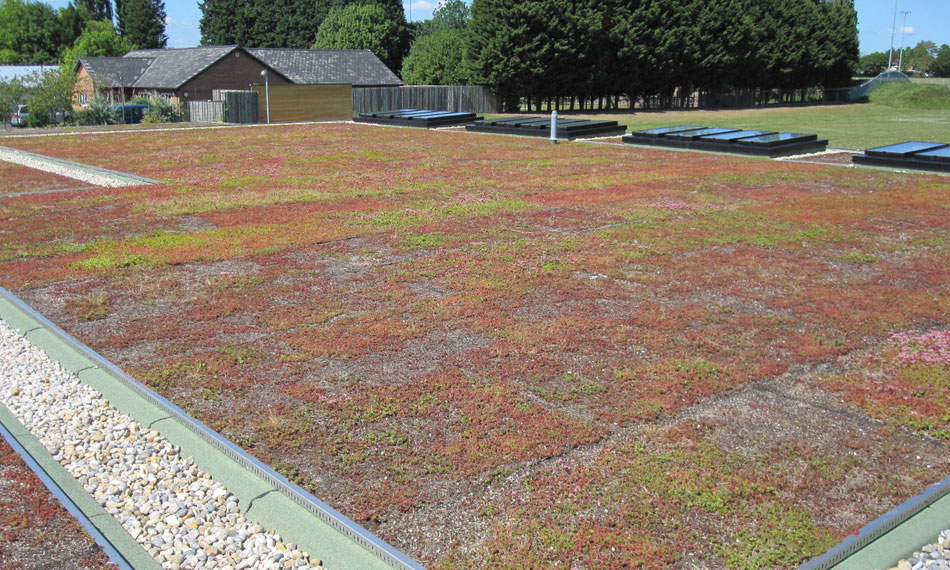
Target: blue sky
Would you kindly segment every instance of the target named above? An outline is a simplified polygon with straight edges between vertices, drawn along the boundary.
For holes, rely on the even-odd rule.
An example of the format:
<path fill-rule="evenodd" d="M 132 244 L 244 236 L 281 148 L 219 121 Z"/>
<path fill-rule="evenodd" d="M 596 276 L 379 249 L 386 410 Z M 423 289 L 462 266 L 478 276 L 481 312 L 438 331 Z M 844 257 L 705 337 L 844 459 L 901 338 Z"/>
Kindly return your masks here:
<path fill-rule="evenodd" d="M 894 49 L 899 49 L 901 42 L 901 33 L 903 28 L 905 46 L 915 46 L 919 41 L 930 40 L 939 45 L 950 44 L 950 0 L 897 0 L 897 21 L 894 27 L 895 0 L 855 0 L 855 5 L 858 13 L 860 48 L 862 54 L 878 51 L 887 52 L 891 44 L 891 33 L 894 29 Z M 910 11 L 906 18 L 906 26 L 903 25 L 904 15 L 900 11 Z"/>
<path fill-rule="evenodd" d="M 933 40 L 937 45 L 950 44 L 950 0 L 897 0 L 897 28 L 892 28 L 895 6 L 895 0 L 854 0 L 858 12 L 860 48 L 862 54 L 878 51 L 887 51 L 891 44 L 891 30 L 895 29 L 894 40 L 895 49 L 900 47 L 903 16 L 900 11 L 909 10 L 903 32 L 905 45 L 912 46 L 923 40 Z M 169 39 L 169 47 L 188 47 L 197 45 L 200 40 L 198 25 L 201 15 L 197 0 L 165 0 L 168 19 L 166 29 Z M 407 18 L 411 11 L 411 20 L 416 21 L 429 18 L 438 0 L 413 0 L 404 2 Z M 55 7 L 65 6 L 68 0 L 52 0 L 48 2 Z"/>

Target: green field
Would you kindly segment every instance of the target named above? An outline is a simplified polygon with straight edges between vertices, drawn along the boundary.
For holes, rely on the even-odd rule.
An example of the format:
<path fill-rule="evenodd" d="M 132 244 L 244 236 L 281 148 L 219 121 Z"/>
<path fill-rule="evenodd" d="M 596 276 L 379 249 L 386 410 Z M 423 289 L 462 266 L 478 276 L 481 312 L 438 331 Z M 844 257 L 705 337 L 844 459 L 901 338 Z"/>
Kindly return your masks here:
<path fill-rule="evenodd" d="M 950 78 L 944 77 L 925 77 L 923 78 L 911 78 L 911 81 L 915 83 L 932 84 L 945 85 L 950 86 Z"/>
<path fill-rule="evenodd" d="M 943 142 L 950 137 L 950 108 L 941 111 L 898 109 L 883 105 L 868 103 L 847 105 L 720 110 L 654 111 L 632 114 L 607 114 L 584 117 L 616 120 L 634 130 L 681 124 L 715 127 L 724 126 L 751 129 L 816 133 L 829 140 L 829 146 L 834 148 L 861 149 L 903 141 L 918 140 Z"/>
<path fill-rule="evenodd" d="M 950 137 L 950 97 L 943 97 L 936 109 L 910 108 L 899 103 L 895 107 L 890 96 L 881 102 L 874 92 L 869 103 L 838 105 L 773 107 L 747 109 L 651 111 L 631 113 L 624 111 L 582 116 L 589 118 L 616 120 L 634 130 L 682 124 L 716 127 L 731 127 L 766 130 L 815 133 L 829 140 L 829 146 L 834 148 L 859 149 L 912 140 L 947 142 Z M 894 85 L 891 89 L 915 89 L 919 86 Z"/>

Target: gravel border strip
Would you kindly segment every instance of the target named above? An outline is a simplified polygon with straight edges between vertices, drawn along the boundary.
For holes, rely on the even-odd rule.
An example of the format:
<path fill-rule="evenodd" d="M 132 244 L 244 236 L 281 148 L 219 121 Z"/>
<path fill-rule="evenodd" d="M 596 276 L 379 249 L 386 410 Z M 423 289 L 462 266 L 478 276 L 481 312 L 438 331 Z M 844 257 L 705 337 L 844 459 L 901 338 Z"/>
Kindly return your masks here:
<path fill-rule="evenodd" d="M 247 512 L 265 524 L 280 528 L 299 543 L 304 543 L 312 550 L 319 550 L 328 567 L 349 570 L 365 570 L 391 568 L 406 570 L 425 570 L 421 565 L 251 456 L 220 435 L 189 416 L 175 405 L 125 374 L 122 370 L 60 329 L 48 319 L 0 286 L 0 317 L 23 330 L 31 341 L 52 354 L 54 359 L 80 376 L 83 382 L 116 401 L 122 410 L 151 425 L 161 423 L 161 430 L 178 445 L 188 449 L 188 453 L 200 458 L 206 469 L 220 475 L 247 504 Z"/>
<path fill-rule="evenodd" d="M 239 511 L 237 498 L 196 466 L 193 457 L 182 457 L 178 448 L 155 430 L 149 429 L 111 407 L 101 395 L 80 381 L 78 375 L 62 367 L 0 319 L 0 397 L 5 405 L 102 507 L 120 521 L 125 530 L 167 570 L 186 568 L 241 570 L 245 568 L 319 570 L 319 563 L 311 565 L 308 554 L 282 542 L 277 534 L 247 520 Z"/>
<path fill-rule="evenodd" d="M 892 570 L 947 570 L 950 566 L 950 529 L 944 529 L 938 536 L 936 542 L 924 546 L 908 559 L 901 560 Z"/>
<path fill-rule="evenodd" d="M 130 174 L 124 173 L 24 151 L 4 147 L 0 147 L 0 160 L 78 180 L 101 187 L 114 187 L 137 186 L 148 184 L 162 184 L 158 181 Z"/>
<path fill-rule="evenodd" d="M 13 416 L 6 407 L 0 404 L 0 434 L 6 442 L 22 459 L 27 468 L 31 470 L 50 493 L 80 524 L 92 540 L 100 547 L 102 551 L 119 570 L 146 570 L 138 568 L 127 558 L 134 558 L 127 544 L 116 544 L 115 535 L 119 530 L 117 521 L 105 519 L 109 515 L 94 504 L 79 505 L 65 488 L 73 482 L 74 491 L 78 483 L 47 454 L 42 446 Z"/>

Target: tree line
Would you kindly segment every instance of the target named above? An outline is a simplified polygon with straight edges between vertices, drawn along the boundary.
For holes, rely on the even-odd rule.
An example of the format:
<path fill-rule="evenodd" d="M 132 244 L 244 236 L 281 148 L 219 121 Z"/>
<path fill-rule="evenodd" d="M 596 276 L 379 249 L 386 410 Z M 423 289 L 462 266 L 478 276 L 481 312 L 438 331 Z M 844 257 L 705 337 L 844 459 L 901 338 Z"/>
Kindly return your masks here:
<path fill-rule="evenodd" d="M 60 63 L 64 55 L 76 42 L 91 23 L 105 22 L 112 28 L 114 20 L 115 32 L 134 48 L 163 48 L 167 42 L 165 31 L 165 9 L 163 0 L 115 0 L 114 6 L 112 0 L 72 0 L 68 5 L 57 10 L 48 4 L 32 0 L 0 0 L 0 64 L 31 65 Z"/>
<path fill-rule="evenodd" d="M 616 102 L 621 95 L 632 99 L 656 95 L 668 101 L 697 92 L 714 94 L 747 90 L 790 90 L 817 86 L 834 87 L 850 85 L 852 67 L 858 56 L 857 17 L 852 0 L 537 0 L 513 3 L 503 0 L 474 0 L 465 57 L 474 83 L 493 85 L 510 109 L 521 96 L 539 105 L 541 99 L 583 97 Z"/>
<path fill-rule="evenodd" d="M 461 0 L 442 1 L 430 21 L 407 23 L 400 0 L 204 0 L 200 1 L 202 44 L 236 44 L 248 47 L 287 47 L 341 49 L 370 49 L 409 84 L 474 84 L 490 86 L 512 110 L 524 99 L 538 108 L 542 102 L 585 106 L 596 100 L 600 106 L 615 107 L 620 99 L 657 98 L 664 106 L 697 93 L 709 94 L 847 86 L 858 61 L 857 16 L 852 0 L 473 0 L 470 7 Z M 34 63 L 60 60 L 92 22 L 117 22 L 117 36 L 133 47 L 163 47 L 167 41 L 164 34 L 164 2 L 158 0 L 95 0 L 74 0 L 56 12 L 49 5 L 29 0 L 0 0 L 0 63 Z"/>
<path fill-rule="evenodd" d="M 486 84 L 499 94 L 510 109 L 523 97 L 539 105 L 541 100 L 560 99 L 615 102 L 621 97 L 659 96 L 668 99 L 697 92 L 716 93 L 761 89 L 790 90 L 817 86 L 832 87 L 847 86 L 858 57 L 857 15 L 852 0 L 472 0 L 470 9 L 462 0 L 442 2 L 431 20 L 407 25 L 399 0 L 204 0 L 201 26 L 204 42 L 263 46 L 372 49 L 409 84 Z"/>
<path fill-rule="evenodd" d="M 406 20 L 401 0 L 203 0 L 198 4 L 203 14 L 200 21 L 201 43 L 205 45 L 236 45 L 247 47 L 307 48 L 326 49 L 370 49 L 388 66 L 398 73 L 404 56 L 408 51 L 412 34 Z"/>
<path fill-rule="evenodd" d="M 904 72 L 911 75 L 931 75 L 939 77 L 950 77 L 950 45 L 944 44 L 938 47 L 934 41 L 920 41 L 916 46 L 903 50 L 903 58 L 901 58 L 900 50 L 894 50 L 892 65 L 896 68 L 900 62 Z M 888 52 L 873 52 L 860 57 L 856 71 L 860 76 L 873 77 L 886 70 L 892 55 Z"/>

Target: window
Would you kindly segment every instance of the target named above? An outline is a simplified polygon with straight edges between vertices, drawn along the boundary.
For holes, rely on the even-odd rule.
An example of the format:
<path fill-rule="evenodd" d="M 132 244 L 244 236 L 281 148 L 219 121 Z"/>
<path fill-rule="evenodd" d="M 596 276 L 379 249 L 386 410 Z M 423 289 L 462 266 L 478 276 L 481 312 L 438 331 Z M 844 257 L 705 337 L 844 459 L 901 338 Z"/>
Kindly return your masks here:
<path fill-rule="evenodd" d="M 165 103 L 170 104 L 171 104 L 171 94 L 169 93 L 161 93 L 160 96 L 164 101 Z"/>
<path fill-rule="evenodd" d="M 86 93 L 81 91 L 79 94 L 79 105 L 84 107 L 87 106 L 87 95 Z"/>

